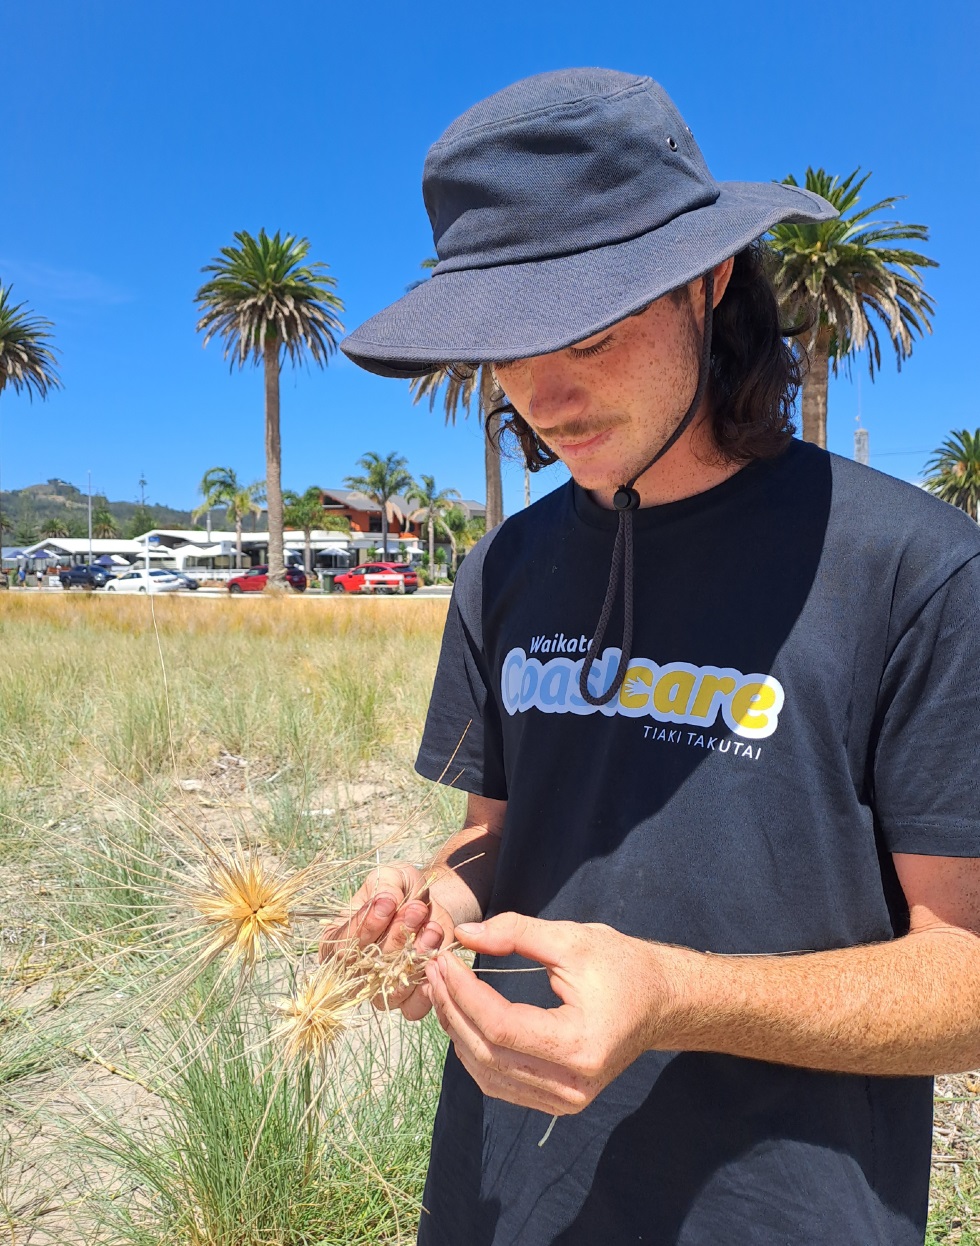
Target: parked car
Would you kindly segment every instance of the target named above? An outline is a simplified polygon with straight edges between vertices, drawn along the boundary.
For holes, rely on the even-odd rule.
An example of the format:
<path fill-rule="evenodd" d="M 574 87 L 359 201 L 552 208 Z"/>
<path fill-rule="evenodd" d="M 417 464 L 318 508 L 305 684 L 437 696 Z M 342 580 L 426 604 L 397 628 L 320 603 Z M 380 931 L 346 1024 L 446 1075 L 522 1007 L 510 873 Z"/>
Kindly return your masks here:
<path fill-rule="evenodd" d="M 265 589 L 268 579 L 268 566 L 256 566 L 240 575 L 229 579 L 227 586 L 230 593 L 255 592 L 260 592 Z M 285 569 L 287 583 L 292 589 L 301 592 L 307 588 L 307 578 L 305 572 L 300 568 L 289 564 Z"/>
<path fill-rule="evenodd" d="M 105 587 L 105 592 L 136 593 L 152 593 L 177 591 L 184 586 L 174 573 L 161 569 L 152 569 L 147 571 L 144 567 L 128 571 L 109 581 Z"/>
<path fill-rule="evenodd" d="M 79 587 L 94 589 L 101 588 L 114 578 L 113 570 L 101 564 L 82 564 L 60 571 L 59 578 L 64 589 Z"/>
<path fill-rule="evenodd" d="M 394 569 L 395 563 L 375 563 L 362 564 L 334 578 L 334 591 L 353 593 L 405 593 L 408 589 L 404 575 Z M 413 591 L 418 588 L 417 577 Z"/>
<path fill-rule="evenodd" d="M 409 594 L 416 592 L 419 587 L 419 581 L 416 567 L 409 563 L 378 564 L 380 565 L 390 565 L 391 568 L 402 575 L 405 583 L 405 592 Z"/>
<path fill-rule="evenodd" d="M 182 588 L 196 591 L 199 587 L 199 583 L 197 579 L 185 573 L 177 571 L 172 572 L 181 583 Z"/>

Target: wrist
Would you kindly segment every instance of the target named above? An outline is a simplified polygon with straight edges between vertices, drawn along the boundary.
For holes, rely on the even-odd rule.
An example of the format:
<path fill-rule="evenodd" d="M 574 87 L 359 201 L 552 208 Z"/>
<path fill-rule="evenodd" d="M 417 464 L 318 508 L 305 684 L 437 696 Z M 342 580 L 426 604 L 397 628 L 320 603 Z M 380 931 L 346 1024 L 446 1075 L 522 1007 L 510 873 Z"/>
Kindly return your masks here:
<path fill-rule="evenodd" d="M 443 932 L 448 938 L 452 938 L 455 927 L 463 923 L 482 920 L 483 911 L 472 891 L 452 867 L 445 864 L 439 864 L 427 870 L 427 876 L 430 880 L 428 891 L 432 903 L 444 912 L 448 920 L 449 928 Z"/>
<path fill-rule="evenodd" d="M 650 1050 L 695 1050 L 699 1047 L 698 1037 L 708 1016 L 712 994 L 710 956 L 687 948 L 659 943 L 644 943 L 647 967 L 648 998 L 646 1012 L 648 1020 L 647 1045 Z"/>

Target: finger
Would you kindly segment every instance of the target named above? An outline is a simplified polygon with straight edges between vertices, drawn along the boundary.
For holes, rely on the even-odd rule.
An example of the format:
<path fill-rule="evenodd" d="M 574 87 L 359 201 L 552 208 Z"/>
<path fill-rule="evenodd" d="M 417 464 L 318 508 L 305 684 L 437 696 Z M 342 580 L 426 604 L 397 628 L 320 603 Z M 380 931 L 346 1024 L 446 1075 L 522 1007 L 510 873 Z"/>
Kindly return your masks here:
<path fill-rule="evenodd" d="M 387 892 L 380 892 L 364 904 L 348 921 L 326 931 L 321 938 L 320 948 L 321 960 L 348 943 L 353 943 L 362 948 L 372 943 L 377 943 L 382 940 L 398 909 L 401 897 Z"/>
<path fill-rule="evenodd" d="M 471 1054 L 454 1043 L 454 1050 L 461 1063 L 483 1094 L 520 1107 L 542 1112 L 550 1116 L 569 1114 L 573 1109 L 562 1099 L 536 1087 L 510 1080 L 475 1063 Z"/>
<path fill-rule="evenodd" d="M 383 944 L 383 950 L 387 953 L 401 951 L 409 941 L 414 941 L 428 922 L 431 914 L 429 905 L 418 899 L 413 899 L 401 906 L 393 916 Z"/>
<path fill-rule="evenodd" d="M 561 1062 L 561 1054 L 569 1038 L 566 1006 L 546 1009 L 507 1000 L 454 956 L 446 955 L 438 958 L 432 967 L 438 975 L 438 985 L 426 971 L 434 993 L 441 989 L 449 998 L 455 1011 L 466 1018 L 467 1022 L 492 1045 L 551 1061 Z"/>
<path fill-rule="evenodd" d="M 463 945 L 476 951 L 496 956 L 518 954 L 550 967 L 562 967 L 579 936 L 575 923 L 542 920 L 511 912 L 506 912 L 479 923 L 464 923 L 456 928 L 455 936 Z"/>
<path fill-rule="evenodd" d="M 573 1076 L 562 1068 L 562 1046 L 552 1033 L 543 1041 L 533 1030 L 551 1024 L 555 1009 L 532 1008 L 527 1004 L 513 1004 L 482 982 L 453 957 L 439 957 L 426 968 L 426 977 L 433 1001 L 450 1023 L 458 1040 L 466 1045 L 478 1062 L 489 1067 L 508 1068 L 515 1074 L 548 1088 L 561 1083 Z M 483 987 L 492 999 L 478 1007 L 476 1018 L 468 1008 L 461 1007 L 456 981 L 465 984 L 472 978 L 477 987 Z"/>
<path fill-rule="evenodd" d="M 420 954 L 427 955 L 435 952 L 443 945 L 446 936 L 443 927 L 438 921 L 429 920 L 419 933 L 415 943 L 415 948 Z"/>
<path fill-rule="evenodd" d="M 458 1024 L 444 998 L 438 999 L 430 987 L 434 1009 L 440 1024 L 453 1044 L 457 1058 L 483 1093 L 519 1106 L 547 1112 L 551 1115 L 567 1114 L 572 1108 L 545 1082 L 520 1075 L 519 1071 L 499 1068 L 483 1059 L 473 1047 L 471 1035 L 466 1032 L 465 1024 Z"/>
<path fill-rule="evenodd" d="M 401 1004 L 400 1008 L 404 1017 L 410 1021 L 418 1021 L 425 1017 L 432 1010 L 432 1004 L 425 986 L 417 987 Z"/>

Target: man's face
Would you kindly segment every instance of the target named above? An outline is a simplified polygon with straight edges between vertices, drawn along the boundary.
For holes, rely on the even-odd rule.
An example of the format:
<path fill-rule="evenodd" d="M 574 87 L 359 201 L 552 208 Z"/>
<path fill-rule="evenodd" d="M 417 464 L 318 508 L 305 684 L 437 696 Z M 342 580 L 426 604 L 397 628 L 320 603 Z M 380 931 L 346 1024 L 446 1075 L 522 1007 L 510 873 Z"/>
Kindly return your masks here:
<path fill-rule="evenodd" d="M 673 431 L 692 401 L 697 387 L 702 317 L 696 312 L 692 292 L 701 286 L 700 280 L 651 304 L 646 310 L 562 351 L 495 366 L 496 377 L 511 403 L 539 437 L 562 459 L 579 485 L 590 490 L 611 490 L 641 471 Z"/>

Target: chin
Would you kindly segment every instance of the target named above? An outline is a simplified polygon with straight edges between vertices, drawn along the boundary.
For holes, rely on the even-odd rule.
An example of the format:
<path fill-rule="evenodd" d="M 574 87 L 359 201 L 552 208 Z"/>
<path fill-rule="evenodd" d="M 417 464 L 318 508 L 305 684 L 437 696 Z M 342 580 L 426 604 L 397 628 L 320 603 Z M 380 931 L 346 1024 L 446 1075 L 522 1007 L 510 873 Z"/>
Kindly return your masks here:
<path fill-rule="evenodd" d="M 574 480 L 581 488 L 591 491 L 613 491 L 621 485 L 626 476 L 601 465 L 589 465 L 582 463 L 570 463 L 562 460 Z"/>

